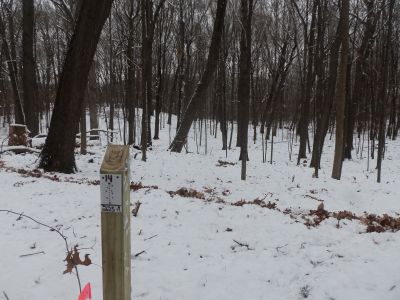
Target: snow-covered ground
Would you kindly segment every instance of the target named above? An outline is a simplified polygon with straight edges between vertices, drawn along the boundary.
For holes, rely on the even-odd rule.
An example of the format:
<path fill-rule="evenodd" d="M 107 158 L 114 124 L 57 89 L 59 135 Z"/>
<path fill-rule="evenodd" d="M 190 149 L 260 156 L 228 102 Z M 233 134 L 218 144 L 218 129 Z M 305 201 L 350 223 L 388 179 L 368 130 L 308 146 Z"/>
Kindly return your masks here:
<path fill-rule="evenodd" d="M 169 140 L 168 128 L 166 126 L 148 154 L 148 162 L 142 162 L 136 149 L 131 152 L 131 181 L 147 186 L 131 193 L 132 206 L 137 200 L 142 203 L 137 217 L 132 217 L 132 299 L 284 299 L 333 299 L 337 300 L 358 299 L 400 299 L 400 232 L 366 233 L 366 226 L 358 220 L 346 220 L 326 219 L 319 226 L 307 227 L 302 216 L 322 203 L 328 212 L 347 210 L 361 217 L 365 212 L 400 217 L 400 142 L 388 141 L 383 168 L 383 183 L 376 183 L 375 161 L 371 161 L 367 172 L 367 158 L 344 162 L 342 181 L 330 179 L 334 146 L 332 141 L 327 141 L 319 178 L 312 178 L 313 171 L 306 162 L 296 166 L 296 155 L 289 161 L 286 132 L 279 131 L 279 136 L 275 139 L 273 163 L 262 163 L 261 142 L 250 144 L 247 181 L 240 181 L 239 149 L 228 150 L 227 158 L 221 149 L 220 132 L 216 140 L 208 134 L 206 155 L 204 139 L 198 153 L 192 130 L 189 142 L 189 153 L 178 154 L 167 151 Z M 83 254 L 89 253 L 94 264 L 78 267 L 81 283 L 91 282 L 94 299 L 102 299 L 100 217 L 100 188 L 90 182 L 99 179 L 99 168 L 106 145 L 89 146 L 89 155 L 76 155 L 79 172 L 72 175 L 50 174 L 46 177 L 27 176 L 7 169 L 11 167 L 32 170 L 36 168 L 38 156 L 34 154 L 17 155 L 9 153 L 1 154 L 0 161 L 5 164 L 0 170 L 0 210 L 10 210 L 27 215 L 43 223 L 59 229 L 66 237 L 70 248 L 77 244 Z M 20 300 L 51 299 L 77 299 L 78 286 L 75 274 L 64 274 L 66 250 L 64 241 L 56 233 L 26 218 L 0 211 L 0 299 Z M 251 201 L 257 199 L 276 204 L 276 210 L 250 204 L 240 206 L 230 205 L 242 200 Z M 172 194 L 183 187 L 196 190 L 199 198 L 184 197 Z M 235 165 L 219 166 L 218 160 L 231 162 Z M 5 137 L 5 130 L 0 129 L 0 141 Z M 296 142 L 293 147 L 295 155 L 298 146 Z M 56 175 L 57 180 L 47 178 Z"/>

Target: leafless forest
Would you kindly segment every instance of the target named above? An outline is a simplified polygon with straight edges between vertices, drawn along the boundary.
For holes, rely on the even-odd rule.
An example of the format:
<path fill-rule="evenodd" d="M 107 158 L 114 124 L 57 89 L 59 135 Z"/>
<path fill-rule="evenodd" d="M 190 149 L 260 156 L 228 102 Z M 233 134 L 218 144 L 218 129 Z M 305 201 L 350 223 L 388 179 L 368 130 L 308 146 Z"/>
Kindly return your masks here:
<path fill-rule="evenodd" d="M 187 135 L 194 122 L 205 125 L 205 131 L 221 140 L 221 148 L 228 151 L 231 147 L 241 147 L 242 180 L 246 178 L 247 151 L 248 144 L 260 138 L 265 145 L 263 160 L 267 161 L 273 149 L 267 146 L 281 128 L 287 130 L 292 138 L 300 141 L 298 149 L 289 146 L 289 153 L 299 163 L 307 157 L 317 177 L 325 140 L 335 139 L 332 177 L 340 180 L 343 160 L 350 159 L 363 148 L 369 157 L 376 158 L 379 183 L 386 139 L 396 139 L 400 126 L 400 52 L 400 2 L 394 0 L 125 0 L 0 0 L 0 115 L 1 127 L 15 123 L 26 125 L 32 137 L 40 133 L 48 134 L 39 165 L 46 170 L 70 173 L 76 169 L 74 155 L 76 133 L 81 133 L 81 153 L 85 152 L 86 139 L 96 139 L 99 117 L 105 118 L 111 142 L 114 134 L 121 135 L 123 141 L 141 148 L 142 159 L 146 161 L 146 152 L 160 135 L 160 127 L 178 128 L 172 135 L 170 151 L 181 152 L 185 145 Z M 81 119 L 90 114 L 90 129 Z"/>

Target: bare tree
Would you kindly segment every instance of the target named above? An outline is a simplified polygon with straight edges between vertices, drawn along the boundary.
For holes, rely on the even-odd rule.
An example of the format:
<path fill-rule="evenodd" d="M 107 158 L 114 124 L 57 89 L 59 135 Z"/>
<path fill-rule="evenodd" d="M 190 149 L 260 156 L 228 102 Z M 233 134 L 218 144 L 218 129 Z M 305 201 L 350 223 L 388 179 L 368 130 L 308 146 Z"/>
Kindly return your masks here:
<path fill-rule="evenodd" d="M 378 113 L 379 120 L 378 139 L 378 146 L 377 167 L 378 171 L 377 178 L 377 182 L 380 183 L 381 181 L 382 165 L 383 155 L 385 144 L 386 118 L 386 108 L 388 97 L 388 91 L 389 63 L 390 52 L 392 41 L 392 34 L 393 26 L 392 22 L 395 0 L 389 0 L 388 10 L 387 15 L 388 17 L 385 30 L 384 37 L 384 45 L 381 52 L 382 53 L 381 62 L 380 78 L 378 94 L 379 99 L 378 106 L 379 104 Z"/>
<path fill-rule="evenodd" d="M 340 19 L 342 20 L 339 35 L 341 42 L 340 62 L 339 63 L 335 94 L 336 116 L 335 152 L 332 173 L 332 178 L 339 180 L 341 177 L 343 160 L 344 140 L 345 104 L 346 106 L 346 85 L 347 63 L 349 47 L 348 43 L 349 27 L 349 0 L 342 0 L 340 10 Z"/>
<path fill-rule="evenodd" d="M 85 90 L 91 65 L 101 31 L 110 12 L 112 4 L 112 0 L 85 0 L 82 4 L 76 26 L 70 42 L 63 69 L 60 78 L 49 132 L 42 152 L 39 166 L 47 171 L 57 171 L 67 173 L 75 172 L 76 168 L 74 153 L 76 128 L 80 118 L 84 97 Z"/>
<path fill-rule="evenodd" d="M 177 133 L 173 141 L 170 146 L 171 151 L 176 152 L 181 152 L 186 140 L 189 131 L 196 114 L 202 106 L 206 92 L 213 78 L 213 76 L 216 70 L 221 42 L 222 30 L 223 32 L 226 6 L 227 0 L 217 0 L 217 8 L 212 37 L 206 66 L 201 78 L 188 104 Z"/>
<path fill-rule="evenodd" d="M 240 144 L 241 174 L 241 179 L 246 181 L 246 167 L 248 156 L 248 134 L 249 112 L 250 86 L 251 60 L 251 25 L 253 9 L 253 0 L 241 0 L 241 24 L 242 24 L 240 44 L 239 70 L 238 89 L 238 98 L 240 111 L 239 116 L 241 125 L 238 130 L 238 134 L 240 135 Z"/>
<path fill-rule="evenodd" d="M 153 62 L 152 58 L 153 52 L 153 46 L 155 26 L 158 20 L 162 8 L 164 4 L 165 0 L 161 0 L 154 11 L 152 0 L 141 0 L 142 24 L 142 77 L 142 81 L 141 85 L 143 110 L 142 117 L 142 132 L 141 136 L 142 154 L 142 160 L 146 162 L 146 155 L 147 145 L 151 143 L 151 135 L 150 118 L 153 109 L 152 104 L 152 66 Z"/>
<path fill-rule="evenodd" d="M 33 51 L 34 43 L 34 0 L 23 0 L 23 35 L 22 46 L 23 57 L 22 61 L 23 65 L 23 84 L 24 106 L 27 127 L 30 131 L 32 135 L 36 135 L 39 131 L 39 120 L 37 94 L 37 86 L 35 70 L 35 63 Z"/>
<path fill-rule="evenodd" d="M 25 124 L 25 115 L 23 110 L 22 103 L 19 91 L 18 84 L 18 78 L 16 58 L 15 57 L 10 49 L 9 44 L 7 40 L 5 25 L 3 19 L 2 13 L 0 11 L 0 34 L 2 41 L 2 50 L 4 54 L 7 61 L 8 72 L 10 80 L 12 87 L 14 99 L 15 122 L 21 124 Z M 3 0 L 0 4 L 2 8 L 4 5 Z"/>

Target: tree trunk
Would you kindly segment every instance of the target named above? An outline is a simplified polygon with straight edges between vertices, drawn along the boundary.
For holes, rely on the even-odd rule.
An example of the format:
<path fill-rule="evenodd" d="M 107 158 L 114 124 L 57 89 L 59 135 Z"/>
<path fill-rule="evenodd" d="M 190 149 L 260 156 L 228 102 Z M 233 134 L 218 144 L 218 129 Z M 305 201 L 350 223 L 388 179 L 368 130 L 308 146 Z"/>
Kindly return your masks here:
<path fill-rule="evenodd" d="M 166 58 L 165 59 L 166 53 L 166 48 L 165 41 L 161 38 L 167 33 L 163 33 L 164 28 L 160 26 L 160 31 L 158 34 L 158 47 L 157 70 L 157 89 L 156 93 L 155 120 L 155 124 L 154 135 L 153 140 L 159 140 L 160 122 L 160 116 L 162 105 L 163 86 L 164 84 L 163 79 L 164 75 L 163 74 L 163 70 L 165 70 Z"/>
<path fill-rule="evenodd" d="M 158 19 L 160 12 L 165 0 L 160 0 L 154 12 L 153 1 L 145 0 L 141 0 L 142 22 L 142 54 L 141 52 L 142 60 L 142 101 L 143 105 L 142 120 L 142 132 L 141 136 L 142 156 L 142 160 L 146 161 L 146 154 L 147 146 L 151 144 L 151 115 L 153 115 L 152 94 L 152 63 L 153 45 L 155 25 Z"/>
<path fill-rule="evenodd" d="M 83 107 L 81 111 L 80 128 L 80 154 L 85 155 L 87 154 L 87 137 L 86 130 L 87 132 L 86 119 L 86 108 L 84 104 Z"/>
<path fill-rule="evenodd" d="M 224 26 L 224 20 L 227 0 L 217 0 L 217 8 L 215 21 L 209 51 L 209 53 L 205 69 L 199 82 L 187 106 L 177 133 L 173 141 L 170 146 L 171 151 L 176 152 L 180 152 L 186 142 L 187 136 L 196 114 L 200 109 L 206 96 L 207 89 L 212 81 L 217 65 L 222 33 Z"/>
<path fill-rule="evenodd" d="M 23 72 L 23 85 L 24 107 L 27 128 L 31 132 L 31 136 L 37 135 L 39 131 L 39 117 L 37 95 L 37 87 L 35 69 L 35 64 L 33 51 L 34 35 L 34 0 L 23 0 L 23 31 L 22 48 L 23 56 L 22 54 Z"/>
<path fill-rule="evenodd" d="M 342 4 L 340 10 L 340 18 L 343 20 L 341 29 L 339 34 L 341 42 L 341 49 L 335 93 L 336 117 L 335 151 L 332 173 L 332 178 L 340 180 L 341 176 L 343 159 L 344 141 L 344 127 L 345 117 L 346 95 L 346 76 L 347 70 L 348 50 L 349 46 L 348 46 L 349 12 L 349 0 L 342 0 Z"/>
<path fill-rule="evenodd" d="M 220 53 L 218 68 L 217 91 L 218 106 L 217 109 L 217 119 L 220 124 L 220 127 L 222 139 L 222 150 L 227 150 L 227 134 L 226 101 L 226 63 L 225 46 L 225 42 L 223 42 Z"/>
<path fill-rule="evenodd" d="M 125 106 L 127 110 L 128 118 L 128 144 L 131 145 L 135 143 L 134 137 L 135 119 L 135 105 L 134 101 L 135 87 L 135 76 L 134 53 L 134 27 L 133 6 L 129 9 L 131 9 L 129 19 L 129 31 L 127 49 L 127 57 L 126 55 L 127 63 L 127 76 L 125 90 Z"/>
<path fill-rule="evenodd" d="M 251 24 L 253 5 L 253 0 L 241 0 L 241 22 L 242 24 L 240 44 L 239 72 L 238 87 L 239 117 L 241 119 L 240 136 L 240 145 L 241 149 L 240 153 L 241 163 L 241 179 L 246 181 L 246 167 L 248 155 L 248 134 L 249 112 L 249 104 L 251 89 L 250 83 L 251 67 Z"/>
<path fill-rule="evenodd" d="M 178 95 L 177 100 L 177 121 L 176 130 L 178 130 L 181 122 L 182 110 L 184 94 L 183 95 L 184 90 L 185 70 L 186 69 L 185 62 L 185 23 L 183 17 L 183 0 L 179 0 L 179 4 L 178 37 L 177 46 L 178 66 L 177 91 Z"/>
<path fill-rule="evenodd" d="M 315 126 L 317 127 L 314 133 L 313 150 L 312 161 L 314 156 L 314 152 L 317 152 L 315 156 L 319 156 L 320 145 L 318 136 L 320 135 L 321 127 L 321 122 L 323 118 L 324 108 L 324 101 L 325 103 L 324 92 L 325 73 L 324 60 L 325 56 L 324 49 L 324 34 L 325 30 L 321 4 L 319 2 L 317 12 L 318 12 L 317 25 L 317 37 L 316 41 L 315 62 L 315 66 L 317 79 L 316 88 L 316 93 L 314 103 L 314 113 L 316 117 L 315 120 Z M 319 163 L 314 165 L 314 177 L 318 179 L 319 173 Z"/>
<path fill-rule="evenodd" d="M 116 99 L 116 80 L 115 75 L 113 47 L 112 24 L 112 17 L 110 16 L 108 20 L 109 20 L 109 68 L 109 97 L 108 99 L 110 107 L 109 112 L 109 124 L 108 128 L 111 132 L 109 136 L 110 136 L 110 140 L 112 144 L 114 137 L 114 132 L 113 134 L 114 128 L 115 101 Z"/>
<path fill-rule="evenodd" d="M 306 81 L 303 96 L 301 107 L 301 111 L 298 128 L 300 139 L 299 151 L 297 164 L 299 164 L 301 159 L 307 157 L 306 153 L 308 137 L 308 132 L 310 104 L 312 89 L 314 83 L 315 77 L 315 73 L 313 69 L 313 65 L 315 41 L 315 35 L 316 13 L 318 0 L 314 0 L 312 11 L 312 16 L 310 28 L 309 37 L 307 44 L 307 56 L 308 60 L 307 62 Z"/>
<path fill-rule="evenodd" d="M 342 25 L 340 23 L 344 21 L 340 19 L 337 28 L 335 38 L 332 45 L 330 50 L 329 67 L 328 75 L 325 94 L 325 99 L 321 113 L 321 120 L 317 124 L 316 134 L 314 138 L 315 142 L 313 149 L 312 157 L 310 166 L 315 168 L 320 166 L 320 164 L 325 138 L 328 131 L 335 94 L 335 89 L 337 78 L 340 44 L 341 46 L 340 32 Z"/>
<path fill-rule="evenodd" d="M 355 62 L 354 83 L 353 85 L 351 102 L 349 104 L 349 112 L 347 119 L 347 126 L 346 143 L 344 151 L 344 158 L 352 159 L 351 152 L 353 148 L 353 135 L 355 124 L 357 110 L 357 107 L 362 107 L 366 105 L 366 102 L 363 102 L 366 97 L 365 88 L 366 77 L 368 58 L 373 44 L 377 18 L 374 9 L 374 0 L 370 1 L 364 1 L 367 9 L 367 17 L 360 47 L 357 50 L 357 56 Z"/>
<path fill-rule="evenodd" d="M 93 63 L 90 69 L 87 90 L 87 101 L 89 108 L 89 117 L 90 129 L 98 129 L 99 127 L 98 116 L 98 110 L 96 98 L 96 69 L 94 63 Z M 95 130 L 90 132 L 90 140 L 98 140 L 99 138 L 99 132 Z"/>
<path fill-rule="evenodd" d="M 381 177 L 382 163 L 385 144 L 386 117 L 386 107 L 388 96 L 388 90 L 389 56 L 389 52 L 391 48 L 392 38 L 392 31 L 393 27 L 392 23 L 393 11 L 395 0 L 390 0 L 388 10 L 388 20 L 386 24 L 386 31 L 384 35 L 384 45 L 382 51 L 382 56 L 380 76 L 380 84 L 378 98 L 379 96 L 379 106 L 378 110 L 379 118 L 378 144 L 377 167 L 378 171 L 377 178 L 377 182 L 380 183 L 381 181 Z"/>
<path fill-rule="evenodd" d="M 76 127 L 79 122 L 80 118 L 84 95 L 90 69 L 101 31 L 110 12 L 113 0 L 85 0 L 81 7 L 78 20 L 72 37 L 69 46 L 60 78 L 49 132 L 43 149 L 41 155 L 41 160 L 39 166 L 47 171 L 57 171 L 67 173 L 71 173 L 75 171 L 76 167 L 74 155 Z"/>
<path fill-rule="evenodd" d="M 25 124 L 25 117 L 19 92 L 18 85 L 18 77 L 16 65 L 13 61 L 15 62 L 12 58 L 8 44 L 3 20 L 2 18 L 2 14 L 0 14 L 0 35 L 2 39 L 2 46 L 3 52 L 7 61 L 8 72 L 9 74 L 10 80 L 12 87 L 14 99 L 14 103 L 15 123 L 20 124 Z"/>

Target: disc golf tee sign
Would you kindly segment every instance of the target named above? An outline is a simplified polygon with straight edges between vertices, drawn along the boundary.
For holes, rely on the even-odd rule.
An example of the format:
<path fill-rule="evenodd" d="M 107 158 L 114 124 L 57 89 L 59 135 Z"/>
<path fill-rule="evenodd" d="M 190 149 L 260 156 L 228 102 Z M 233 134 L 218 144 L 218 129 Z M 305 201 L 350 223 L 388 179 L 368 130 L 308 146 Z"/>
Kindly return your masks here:
<path fill-rule="evenodd" d="M 101 208 L 102 212 L 107 212 L 122 213 L 122 175 L 114 174 L 101 174 L 100 180 L 101 198 Z"/>
<path fill-rule="evenodd" d="M 126 185 L 129 185 L 129 147 L 120 145 L 109 145 L 103 160 L 100 172 L 100 184 L 101 206 L 101 211 L 103 212 L 122 213 L 122 209 L 124 200 L 124 192 L 127 188 Z"/>

